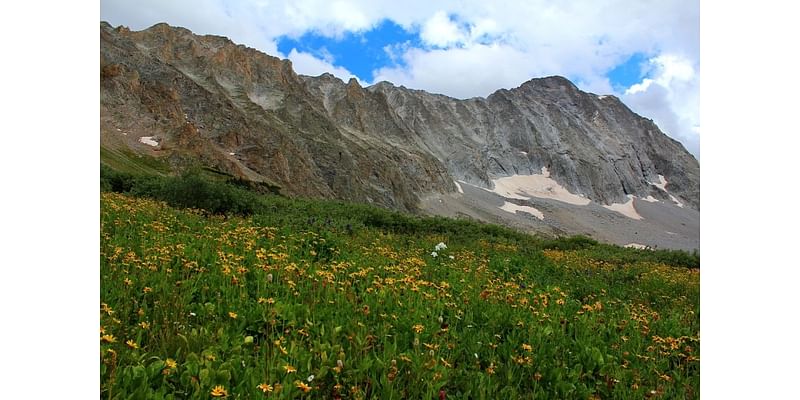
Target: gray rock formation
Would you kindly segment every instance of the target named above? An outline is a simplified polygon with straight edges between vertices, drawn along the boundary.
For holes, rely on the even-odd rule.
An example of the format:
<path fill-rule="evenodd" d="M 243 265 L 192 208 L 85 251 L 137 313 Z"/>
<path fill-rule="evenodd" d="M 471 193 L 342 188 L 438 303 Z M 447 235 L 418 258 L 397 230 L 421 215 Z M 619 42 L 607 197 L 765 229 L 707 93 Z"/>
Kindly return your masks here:
<path fill-rule="evenodd" d="M 684 204 L 689 210 L 699 211 L 699 163 L 677 142 L 664 135 L 652 121 L 638 116 L 614 97 L 584 93 L 563 77 L 532 79 L 513 90 L 500 89 L 486 98 L 459 99 L 395 86 L 385 81 L 363 89 L 355 79 L 346 83 L 328 73 L 314 78 L 295 74 L 289 60 L 281 60 L 217 36 L 198 36 L 185 29 L 159 24 L 139 33 L 101 23 L 101 137 L 123 130 L 132 133 L 122 140 L 129 148 L 167 158 L 175 165 L 190 158 L 235 176 L 277 185 L 285 195 L 323 197 L 371 203 L 408 212 L 433 211 L 424 204 L 427 199 L 460 194 L 455 180 L 491 190 L 494 180 L 505 176 L 538 174 L 547 166 L 552 178 L 572 193 L 580 194 L 600 205 L 626 202 L 628 195 Z M 157 149 L 137 142 L 139 137 L 156 135 L 162 138 Z M 657 187 L 661 174 L 667 182 L 666 191 Z M 103 139 L 100 145 L 113 143 Z"/>

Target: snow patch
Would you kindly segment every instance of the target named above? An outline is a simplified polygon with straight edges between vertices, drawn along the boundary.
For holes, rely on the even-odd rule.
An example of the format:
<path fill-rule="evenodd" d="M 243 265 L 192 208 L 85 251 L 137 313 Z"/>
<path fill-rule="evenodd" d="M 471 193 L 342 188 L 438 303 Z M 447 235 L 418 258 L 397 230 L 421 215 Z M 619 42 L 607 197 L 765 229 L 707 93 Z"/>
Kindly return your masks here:
<path fill-rule="evenodd" d="M 590 200 L 582 196 L 571 193 L 557 182 L 550 177 L 550 173 L 546 167 L 542 167 L 541 174 L 527 175 L 514 175 L 493 180 L 494 189 L 484 189 L 509 199 L 530 200 L 532 197 L 550 199 L 576 205 L 586 205 L 590 203 Z"/>
<path fill-rule="evenodd" d="M 649 246 L 644 245 L 636 243 L 630 243 L 623 246 L 626 248 L 647 249 L 649 249 Z"/>
<path fill-rule="evenodd" d="M 664 176 L 659 174 L 658 176 L 659 180 L 659 183 L 655 183 L 651 182 L 649 183 L 657 187 L 666 193 L 669 194 L 670 198 L 678 207 L 682 208 L 685 206 L 680 201 L 666 190 L 666 184 L 668 183 Z"/>
<path fill-rule="evenodd" d="M 154 136 L 143 136 L 145 137 L 140 137 L 139 142 L 155 147 L 159 145 L 159 142 L 155 140 L 157 138 Z"/>
<path fill-rule="evenodd" d="M 459 193 L 463 194 L 464 192 L 461 186 L 458 182 L 459 181 L 454 181 L 454 183 L 456 186 Z"/>
<path fill-rule="evenodd" d="M 231 156 L 235 156 L 237 154 L 234 152 L 229 152 L 230 157 Z"/>
<path fill-rule="evenodd" d="M 610 210 L 615 211 L 623 215 L 632 219 L 639 220 L 643 219 L 636 210 L 634 206 L 634 195 L 626 195 L 630 199 L 624 203 L 614 203 L 610 205 L 603 205 L 603 207 Z"/>
<path fill-rule="evenodd" d="M 597 98 L 601 100 L 607 97 L 606 95 L 598 95 Z"/>
<path fill-rule="evenodd" d="M 519 151 L 520 154 L 527 155 L 528 153 L 524 151 Z"/>
<path fill-rule="evenodd" d="M 655 183 L 651 182 L 650 183 L 665 192 L 667 192 L 666 187 L 667 182 L 664 176 L 659 174 L 658 176 L 659 180 L 659 183 Z"/>
<path fill-rule="evenodd" d="M 522 206 L 512 203 L 508 202 L 504 202 L 503 206 L 499 208 L 510 213 L 515 213 L 519 211 L 525 212 L 530 214 L 543 221 L 544 217 L 542 212 L 532 207 L 526 206 Z"/>
<path fill-rule="evenodd" d="M 641 200 L 653 203 L 651 202 L 658 202 L 658 200 L 651 195 L 649 195 Z"/>

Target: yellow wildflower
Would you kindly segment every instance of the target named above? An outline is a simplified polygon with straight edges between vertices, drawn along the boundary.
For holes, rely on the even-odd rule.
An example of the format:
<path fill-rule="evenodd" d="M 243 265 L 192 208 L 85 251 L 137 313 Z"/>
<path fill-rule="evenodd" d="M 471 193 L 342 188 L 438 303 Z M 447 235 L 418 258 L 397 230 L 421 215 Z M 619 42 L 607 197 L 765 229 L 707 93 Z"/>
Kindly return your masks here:
<path fill-rule="evenodd" d="M 412 329 L 417 333 L 421 333 L 423 330 L 424 332 L 424 326 L 420 324 L 417 324 L 412 327 Z"/>
<path fill-rule="evenodd" d="M 144 287 L 143 289 L 143 293 L 148 293 L 152 292 L 152 288 L 148 287 Z"/>
<path fill-rule="evenodd" d="M 305 393 L 309 392 L 311 389 L 312 388 L 308 385 L 300 381 L 296 381 L 295 384 L 297 388 L 301 390 Z"/>
<path fill-rule="evenodd" d="M 229 313 L 228 311 L 228 316 L 229 314 L 230 318 L 235 319 L 238 317 L 238 314 L 234 312 L 230 311 Z"/>
<path fill-rule="evenodd" d="M 495 367 L 494 363 L 491 363 L 489 367 L 487 367 L 486 371 L 489 375 L 493 375 L 495 372 Z"/>
<path fill-rule="evenodd" d="M 212 389 L 211 393 L 210 393 L 212 397 L 227 397 L 228 393 L 226 389 L 222 386 L 221 385 L 217 385 Z"/>
<path fill-rule="evenodd" d="M 138 324 L 142 329 L 149 329 L 150 325 L 148 322 L 144 321 L 143 321 Z"/>
<path fill-rule="evenodd" d="M 258 390 L 259 388 L 262 392 L 267 393 L 271 392 L 273 391 L 273 387 L 271 385 L 264 383 L 262 383 L 257 386 Z"/>
<path fill-rule="evenodd" d="M 135 341 L 131 340 L 127 340 L 126 343 L 131 349 L 135 349 L 139 348 L 138 344 Z"/>
<path fill-rule="evenodd" d="M 286 371 L 286 373 L 292 373 L 298 371 L 292 366 L 287 364 L 283 367 Z"/>
<path fill-rule="evenodd" d="M 108 343 L 112 343 L 116 342 L 116 338 L 112 335 L 110 334 L 106 334 L 101 336 L 101 341 Z"/>
<path fill-rule="evenodd" d="M 522 344 L 523 351 L 524 350 L 530 352 L 532 351 L 532 346 L 528 344 Z"/>
<path fill-rule="evenodd" d="M 167 358 L 167 359 L 165 362 L 166 367 L 171 368 L 176 368 L 177 366 L 177 362 L 174 360 L 170 358 Z"/>

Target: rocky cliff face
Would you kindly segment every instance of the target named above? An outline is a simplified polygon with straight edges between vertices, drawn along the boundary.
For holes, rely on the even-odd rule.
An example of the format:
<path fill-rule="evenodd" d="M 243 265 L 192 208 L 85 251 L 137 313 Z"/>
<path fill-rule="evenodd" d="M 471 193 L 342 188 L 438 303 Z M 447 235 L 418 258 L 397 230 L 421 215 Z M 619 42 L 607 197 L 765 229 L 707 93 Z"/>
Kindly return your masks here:
<path fill-rule="evenodd" d="M 578 90 L 571 82 L 558 76 L 531 80 L 516 88 L 499 90 L 486 98 L 461 100 L 383 83 L 363 88 L 354 79 L 346 83 L 327 73 L 314 78 L 295 74 L 289 62 L 234 43 L 224 37 L 195 35 L 185 29 L 159 24 L 139 33 L 101 23 L 101 144 L 122 143 L 136 151 L 149 152 L 170 159 L 174 165 L 189 157 L 236 176 L 277 185 L 287 195 L 324 197 L 371 203 L 407 211 L 419 211 L 424 198 L 462 192 L 460 183 L 493 190 L 499 177 L 542 174 L 544 166 L 552 179 L 568 191 L 602 205 L 626 202 L 630 195 L 683 205 L 699 211 L 699 164 L 680 144 L 666 136 L 650 121 L 634 114 L 614 96 L 599 96 Z M 141 142 L 139 137 L 157 137 L 157 147 Z"/>
<path fill-rule="evenodd" d="M 139 33 L 101 24 L 101 131 L 132 133 L 129 138 L 158 136 L 161 140 L 156 149 L 134 143 L 140 151 L 153 151 L 176 162 L 187 157 L 197 158 L 207 165 L 243 178 L 275 184 L 287 195 L 316 196 L 375 203 L 384 206 L 409 211 L 416 210 L 420 193 L 453 190 L 452 180 L 443 165 L 427 152 L 407 147 L 399 148 L 363 132 L 351 132 L 328 114 L 322 99 L 308 93 L 304 79 L 293 72 L 290 61 L 275 58 L 215 36 L 196 36 L 187 30 L 160 24 Z M 359 88 L 347 92 L 352 96 L 364 95 L 365 91 Z"/>

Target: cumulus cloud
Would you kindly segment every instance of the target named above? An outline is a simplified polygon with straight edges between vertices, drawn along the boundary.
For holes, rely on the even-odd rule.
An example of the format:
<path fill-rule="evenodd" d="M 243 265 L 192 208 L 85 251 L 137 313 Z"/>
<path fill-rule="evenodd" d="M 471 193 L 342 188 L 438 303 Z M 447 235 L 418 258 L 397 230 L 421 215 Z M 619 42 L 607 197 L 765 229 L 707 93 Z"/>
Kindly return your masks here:
<path fill-rule="evenodd" d="M 347 32 L 365 32 L 388 19 L 419 35 L 421 47 L 399 45 L 386 47 L 397 63 L 379 68 L 373 72 L 373 82 L 387 80 L 413 88 L 437 92 L 461 98 L 487 95 L 497 89 L 515 87 L 531 78 L 550 75 L 566 76 L 582 89 L 600 94 L 615 94 L 643 116 L 653 118 L 665 132 L 683 142 L 695 155 L 699 155 L 699 120 L 696 101 L 699 91 L 699 2 L 692 0 L 639 1 L 629 0 L 576 0 L 567 2 L 552 0 L 444 0 L 435 2 L 428 0 L 314 0 L 258 1 L 172 0 L 167 2 L 155 0 L 101 0 L 101 18 L 113 24 L 124 24 L 138 30 L 163 21 L 202 33 L 225 35 L 235 41 L 281 57 L 290 56 L 301 74 L 315 74 L 324 68 L 338 76 L 351 75 L 342 67 L 318 54 L 299 53 L 280 54 L 275 41 L 281 36 L 298 37 L 308 32 L 336 38 Z M 605 74 L 635 53 L 645 54 L 652 59 L 645 79 L 622 94 L 614 90 Z"/>
<path fill-rule="evenodd" d="M 329 55 L 321 59 L 309 53 L 302 52 L 292 49 L 287 58 L 292 61 L 293 69 L 299 74 L 311 76 L 317 76 L 326 72 L 330 73 L 346 82 L 351 78 L 357 78 L 351 72 L 344 68 L 333 65 L 332 60 Z"/>
<path fill-rule="evenodd" d="M 527 55 L 509 46 L 494 44 L 478 44 L 465 48 L 424 50 L 413 48 L 404 53 L 402 66 L 388 67 L 382 68 L 375 72 L 374 81 L 386 80 L 398 85 L 402 85 L 414 88 L 423 88 L 431 92 L 439 93 L 462 99 L 479 96 L 486 96 L 501 87 L 515 87 L 531 77 L 526 73 Z"/>
<path fill-rule="evenodd" d="M 420 37 L 424 43 L 432 46 L 441 47 L 447 47 L 464 41 L 467 37 L 464 31 L 453 21 L 449 17 L 444 11 L 438 11 L 429 19 L 423 25 L 420 33 Z"/>
<path fill-rule="evenodd" d="M 698 65 L 683 57 L 671 54 L 664 54 L 650 59 L 646 67 L 651 78 L 646 78 L 626 90 L 620 98 L 634 111 L 642 115 L 652 118 L 657 125 L 667 134 L 684 144 L 687 149 L 699 159 L 700 155 L 699 80 Z"/>

